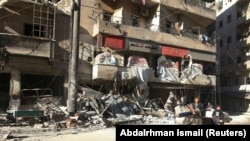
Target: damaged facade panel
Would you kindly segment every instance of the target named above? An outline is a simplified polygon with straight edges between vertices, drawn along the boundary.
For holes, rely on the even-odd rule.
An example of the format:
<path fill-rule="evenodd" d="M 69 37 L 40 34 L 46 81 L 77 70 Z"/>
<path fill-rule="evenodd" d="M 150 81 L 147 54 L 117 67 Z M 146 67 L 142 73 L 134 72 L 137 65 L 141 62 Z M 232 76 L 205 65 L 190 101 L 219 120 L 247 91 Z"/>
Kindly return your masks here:
<path fill-rule="evenodd" d="M 221 92 L 221 96 L 223 97 L 222 102 L 222 106 L 229 110 L 237 112 L 250 112 L 249 89 L 249 40 L 249 14 L 249 1 L 240 0 L 232 1 L 228 3 L 222 1 L 218 2 L 217 13 L 216 29 L 220 29 L 217 33 L 218 38 L 223 34 L 229 35 L 227 38 L 228 43 L 222 40 L 216 42 L 220 45 L 220 49 L 218 53 L 218 60 L 220 64 L 220 71 L 218 75 L 221 76 L 217 79 L 221 82 L 219 84 Z M 224 22 L 224 17 L 227 17 L 227 21 L 230 23 L 230 27 L 226 26 L 222 26 L 221 23 Z M 230 40 L 234 38 L 231 35 L 236 35 L 236 40 Z M 232 20 L 233 15 L 236 15 L 236 20 Z M 235 103 L 234 105 L 230 105 L 230 103 Z M 234 30 L 230 30 L 233 28 Z"/>
<path fill-rule="evenodd" d="M 208 68 L 214 69 L 214 60 L 208 60 L 215 55 L 215 47 L 212 43 L 212 33 L 207 24 L 198 20 L 194 22 L 193 16 L 198 17 L 202 15 L 184 11 L 172 6 L 162 5 L 156 1 L 146 2 L 144 7 L 139 3 L 132 0 L 125 1 L 121 0 L 112 1 L 108 0 L 82 0 L 80 27 L 80 36 L 79 69 L 76 102 L 77 113 L 70 115 L 65 107 L 67 97 L 65 89 L 69 86 L 66 78 L 67 66 L 65 56 L 70 52 L 70 19 L 71 1 L 61 0 L 54 4 L 42 5 L 51 7 L 53 23 L 45 27 L 37 23 L 36 19 L 35 10 L 40 9 L 40 5 L 28 2 L 20 1 L 24 7 L 19 7 L 7 2 L 3 6 L 17 11 L 27 6 L 32 6 L 14 16 L 18 21 L 18 25 L 6 16 L 6 21 L 0 22 L 5 28 L 1 29 L 5 40 L 9 35 L 31 39 L 33 42 L 21 42 L 17 44 L 12 44 L 8 42 L 0 42 L 1 47 L 6 47 L 10 56 L 5 64 L 4 72 L 15 76 L 17 81 L 14 85 L 17 95 L 13 101 L 21 102 L 17 106 L 20 110 L 24 103 L 28 103 L 35 112 L 42 110 L 46 116 L 50 115 L 58 122 L 57 126 L 71 127 L 95 125 L 106 126 L 136 121 L 142 121 L 146 117 L 149 123 L 152 117 L 161 117 L 168 122 L 174 123 L 174 112 L 164 108 L 165 101 L 170 97 L 170 92 L 177 96 L 178 104 L 183 104 L 182 98 L 187 97 L 185 103 L 190 102 L 194 96 L 206 97 L 201 89 L 207 89 L 212 92 L 215 86 L 215 73 L 207 72 Z M 32 94 L 38 90 L 44 90 L 41 97 L 36 97 L 35 103 L 22 96 L 24 90 L 32 90 Z M 203 52 L 207 58 L 197 57 L 194 52 Z M 53 96 L 47 97 L 43 95 L 48 89 L 53 92 Z M 22 54 L 18 54 L 18 49 L 26 50 Z M 26 18 L 19 19 L 18 14 L 24 15 Z M 27 29 L 19 28 L 21 22 Z M 1 9 L 7 14 L 10 10 Z M 10 109 L 10 115 L 16 112 Z M 195 7 L 196 12 L 202 7 Z M 15 92 L 8 92 L 12 96 Z M 17 73 L 12 72 L 14 67 Z M 31 70 L 30 66 L 36 66 Z M 39 40 L 34 43 L 33 39 Z"/>
<path fill-rule="evenodd" d="M 193 9 L 191 13 L 179 7 L 165 1 L 163 5 L 154 1 L 150 1 L 146 3 L 142 10 L 141 2 L 116 0 L 116 1 L 101 0 L 96 3 L 94 1 L 86 2 L 88 6 L 82 9 L 85 14 L 81 16 L 81 20 L 80 25 L 89 32 L 80 32 L 82 37 L 88 37 L 97 40 L 93 43 L 94 48 L 93 52 L 94 56 L 92 61 L 84 60 L 90 64 L 87 68 L 92 66 L 92 72 L 87 72 L 92 76 L 92 80 L 97 89 L 102 85 L 102 89 L 104 93 L 109 93 L 109 90 L 114 90 L 120 94 L 130 93 L 136 97 L 139 103 L 145 103 L 148 98 L 153 98 L 162 97 L 164 102 L 172 89 L 177 95 L 184 95 L 189 97 L 187 101 L 191 102 L 192 97 L 197 96 L 204 97 L 200 99 L 206 99 L 207 95 L 202 94 L 206 88 L 213 94 L 216 86 L 216 45 L 214 42 L 214 34 L 215 10 L 209 9 L 190 3 L 185 4 Z M 91 44 L 92 40 L 88 41 L 82 38 L 80 43 L 87 44 Z M 198 11 L 207 11 L 208 16 L 200 15 Z M 81 85 L 89 85 L 88 81 L 81 81 Z M 193 21 L 200 18 L 205 20 Z M 162 93 L 156 95 L 155 91 Z M 166 15 L 174 15 L 169 17 Z"/>
<path fill-rule="evenodd" d="M 119 119 L 115 123 L 120 123 L 128 121 L 128 115 L 138 115 L 138 117 L 142 117 L 146 115 L 151 115 L 159 117 L 166 117 L 166 112 L 157 109 L 163 109 L 164 102 L 168 97 L 171 90 L 179 97 L 188 97 L 185 101 L 190 102 L 195 95 L 204 98 L 209 95 L 203 95 L 203 89 L 209 89 L 208 92 L 213 92 L 216 84 L 215 72 L 211 71 L 215 69 L 215 45 L 213 42 L 212 29 L 208 28 L 214 20 L 203 17 L 204 21 L 209 21 L 208 23 L 200 21 L 193 22 L 193 16 L 199 18 L 200 14 L 191 13 L 191 14 L 172 6 L 162 5 L 154 1 L 148 1 L 142 11 L 141 3 L 133 1 L 124 1 L 118 0 L 114 1 L 102 0 L 97 1 L 91 0 L 82 0 L 82 3 L 87 4 L 81 9 L 81 13 L 80 32 L 80 46 L 82 51 L 79 57 L 79 88 L 80 92 L 77 99 L 77 109 L 80 115 L 73 115 L 67 119 L 68 127 L 76 123 L 81 119 L 85 125 L 92 123 L 101 123 L 112 124 L 113 119 L 106 119 L 110 117 Z M 175 13 L 177 11 L 181 12 L 166 19 L 166 15 Z M 61 1 L 61 8 L 67 8 L 65 1 Z M 204 58 L 200 57 L 197 53 L 198 51 L 207 56 Z M 203 8 L 193 6 L 196 12 Z M 215 13 L 211 9 L 210 14 Z M 122 5 L 127 5 L 125 9 Z M 88 86 L 88 89 L 82 87 Z M 105 118 L 101 117 L 105 114 Z M 122 118 L 122 122 L 118 121 Z"/>
<path fill-rule="evenodd" d="M 55 96 L 62 96 L 62 103 L 65 104 L 64 92 L 65 74 L 67 66 L 65 62 L 65 54 L 67 54 L 67 48 L 69 48 L 69 25 L 70 19 L 68 15 L 64 13 L 59 13 L 55 4 L 60 1 L 35 1 L 31 0 L 21 1 L 12 0 L 14 1 L 1 1 L 1 5 L 0 12 L 5 16 L 1 16 L 0 25 L 0 45 L 1 51 L 5 49 L 5 58 L 2 64 L 1 78 L 7 78 L 4 76 L 10 76 L 9 79 L 4 79 L 4 83 L 10 84 L 8 88 L 0 87 L 0 91 L 9 94 L 8 104 L 5 104 L 1 109 L 6 112 L 6 110 L 20 109 L 26 104 L 30 105 L 34 104 L 35 100 L 31 101 L 22 95 L 25 90 L 42 89 L 40 90 L 51 89 L 54 95 Z M 31 94 L 35 94 L 35 90 L 29 93 Z"/>

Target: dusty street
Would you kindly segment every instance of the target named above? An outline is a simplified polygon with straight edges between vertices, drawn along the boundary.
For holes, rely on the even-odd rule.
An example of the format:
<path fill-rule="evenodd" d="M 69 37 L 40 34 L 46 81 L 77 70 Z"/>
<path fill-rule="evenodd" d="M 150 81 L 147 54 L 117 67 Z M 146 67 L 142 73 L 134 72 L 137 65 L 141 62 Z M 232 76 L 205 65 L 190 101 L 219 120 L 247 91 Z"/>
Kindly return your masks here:
<path fill-rule="evenodd" d="M 227 125 L 250 125 L 250 113 L 245 113 L 241 115 L 235 114 L 231 114 L 230 116 L 233 120 L 229 123 L 224 123 Z"/>
<path fill-rule="evenodd" d="M 115 141 L 115 127 L 99 129 L 90 128 L 86 129 L 70 129 L 58 131 L 42 131 L 34 129 L 33 130 L 28 127 L 21 127 L 23 128 L 17 127 L 11 127 L 12 131 L 7 139 L 0 139 L 0 141 L 71 141 L 76 141 L 84 139 L 85 140 L 97 141 L 101 140 L 110 141 Z M 9 127 L 4 127 L 7 128 Z"/>
<path fill-rule="evenodd" d="M 44 141 L 68 141 L 72 140 L 73 141 L 82 140 L 97 141 L 103 140 L 104 141 L 115 141 L 115 128 L 113 127 L 111 128 L 107 128 L 99 130 L 86 132 L 75 134 L 62 135 L 51 137 L 44 139 Z"/>
<path fill-rule="evenodd" d="M 93 127 L 87 128 L 69 129 L 57 131 L 48 131 L 44 130 L 44 131 L 33 129 L 29 127 L 5 127 L 1 127 L 1 133 L 12 130 L 12 132 L 7 139 L 4 140 L 9 141 L 68 141 L 73 140 L 71 141 L 86 140 L 97 141 L 101 140 L 110 141 L 114 141 L 116 140 L 115 135 L 115 131 L 116 131 L 115 127 L 108 127 L 110 128 L 102 127 Z M 230 123 L 226 123 L 226 125 L 250 125 L 250 113 L 239 115 L 235 115 L 229 116 L 233 119 Z M 158 125 L 161 123 L 157 123 Z M 0 141 L 4 141 L 2 138 L 2 140 Z"/>

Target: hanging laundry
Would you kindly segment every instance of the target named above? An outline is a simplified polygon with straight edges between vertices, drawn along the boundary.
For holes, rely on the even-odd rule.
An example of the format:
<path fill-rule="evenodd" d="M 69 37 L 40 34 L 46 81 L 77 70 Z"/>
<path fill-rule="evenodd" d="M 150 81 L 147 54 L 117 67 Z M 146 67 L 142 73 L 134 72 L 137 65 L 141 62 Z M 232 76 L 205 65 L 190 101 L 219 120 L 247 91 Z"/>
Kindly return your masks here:
<path fill-rule="evenodd" d="M 142 0 L 142 4 L 145 5 L 146 4 L 146 0 Z"/>

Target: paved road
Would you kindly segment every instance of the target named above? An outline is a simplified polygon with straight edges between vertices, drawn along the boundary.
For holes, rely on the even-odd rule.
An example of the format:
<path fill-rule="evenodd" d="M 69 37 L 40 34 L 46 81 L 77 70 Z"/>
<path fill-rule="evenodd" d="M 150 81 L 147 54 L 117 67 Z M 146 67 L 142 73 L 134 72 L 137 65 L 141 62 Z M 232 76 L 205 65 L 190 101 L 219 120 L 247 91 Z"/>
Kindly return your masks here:
<path fill-rule="evenodd" d="M 33 130 L 32 133 L 26 134 L 21 134 L 17 132 L 12 134 L 6 141 L 18 141 L 19 139 L 23 141 L 79 141 L 85 140 L 94 141 L 101 141 L 99 140 L 106 141 L 114 141 L 116 140 L 115 135 L 115 131 L 116 131 L 114 127 L 110 127 L 112 128 L 105 128 L 96 130 L 96 129 L 91 130 L 81 129 L 75 130 L 77 129 L 71 129 L 63 131 L 55 132 L 56 131 L 47 132 L 36 134 Z M 250 125 L 250 113 L 248 114 L 239 115 L 235 115 L 229 116 L 233 119 L 230 123 L 226 123 L 226 125 Z M 22 131 L 20 129 L 20 132 L 24 131 L 24 127 Z M 2 141 L 1 138 L 0 141 Z"/>
<path fill-rule="evenodd" d="M 84 141 L 82 140 L 91 141 L 101 141 L 99 140 L 106 141 L 116 141 L 115 134 L 115 128 L 113 127 L 111 128 L 109 128 L 101 129 L 93 131 L 85 132 L 73 133 L 69 133 L 65 135 L 61 135 L 45 137 L 46 138 L 40 137 L 37 139 L 37 141 Z M 34 141 L 35 138 L 30 138 L 26 141 Z"/>
<path fill-rule="evenodd" d="M 230 116 L 233 120 L 230 122 L 225 124 L 228 125 L 250 125 L 250 113 L 244 113 L 239 115 L 237 114 L 231 114 Z"/>

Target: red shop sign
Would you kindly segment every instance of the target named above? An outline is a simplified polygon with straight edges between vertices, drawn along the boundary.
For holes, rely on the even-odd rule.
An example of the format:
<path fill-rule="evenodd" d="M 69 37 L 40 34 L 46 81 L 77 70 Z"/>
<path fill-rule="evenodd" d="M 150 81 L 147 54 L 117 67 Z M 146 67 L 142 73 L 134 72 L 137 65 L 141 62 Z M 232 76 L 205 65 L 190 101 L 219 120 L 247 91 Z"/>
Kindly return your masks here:
<path fill-rule="evenodd" d="M 162 46 L 162 54 L 164 55 L 178 57 L 182 57 L 187 54 L 188 54 L 188 50 L 178 48 L 172 47 Z"/>
<path fill-rule="evenodd" d="M 103 44 L 105 47 L 116 48 L 123 49 L 124 47 L 124 38 L 120 37 L 110 36 L 104 36 L 103 39 Z"/>

